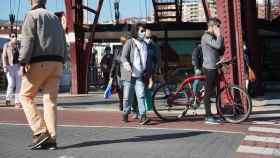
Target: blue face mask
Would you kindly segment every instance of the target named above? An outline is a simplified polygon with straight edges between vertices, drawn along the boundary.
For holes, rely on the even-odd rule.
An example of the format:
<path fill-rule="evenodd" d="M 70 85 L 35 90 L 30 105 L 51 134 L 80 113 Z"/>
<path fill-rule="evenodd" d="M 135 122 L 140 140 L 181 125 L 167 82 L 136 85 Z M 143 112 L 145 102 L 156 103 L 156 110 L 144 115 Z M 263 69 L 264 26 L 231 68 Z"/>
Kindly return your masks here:
<path fill-rule="evenodd" d="M 139 39 L 144 40 L 145 36 L 145 31 L 142 32 L 140 31 L 139 30 L 138 35 Z"/>

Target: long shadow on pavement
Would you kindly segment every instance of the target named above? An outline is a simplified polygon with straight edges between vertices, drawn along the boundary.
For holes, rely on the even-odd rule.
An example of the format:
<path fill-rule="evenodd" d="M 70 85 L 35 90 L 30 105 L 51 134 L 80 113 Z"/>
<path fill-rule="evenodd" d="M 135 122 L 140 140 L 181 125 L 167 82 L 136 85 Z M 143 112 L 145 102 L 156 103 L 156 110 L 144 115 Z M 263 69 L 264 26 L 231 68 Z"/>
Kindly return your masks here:
<path fill-rule="evenodd" d="M 144 136 L 137 136 L 133 138 L 122 139 L 114 140 L 110 140 L 92 141 L 88 141 L 71 145 L 62 147 L 57 148 L 59 149 L 78 148 L 93 146 L 108 144 L 120 143 L 135 142 L 155 141 L 170 139 L 176 139 L 181 138 L 190 137 L 203 134 L 208 134 L 212 132 L 203 131 L 199 131 L 200 132 L 177 133 L 167 134 L 154 135 Z"/>

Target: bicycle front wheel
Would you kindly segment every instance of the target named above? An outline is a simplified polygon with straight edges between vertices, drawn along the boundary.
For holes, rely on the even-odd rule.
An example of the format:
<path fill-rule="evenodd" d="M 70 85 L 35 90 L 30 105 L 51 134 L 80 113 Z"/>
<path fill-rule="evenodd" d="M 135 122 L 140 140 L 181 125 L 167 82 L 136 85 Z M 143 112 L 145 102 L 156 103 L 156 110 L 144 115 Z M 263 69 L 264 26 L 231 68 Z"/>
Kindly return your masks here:
<path fill-rule="evenodd" d="M 244 90 L 238 86 L 234 85 L 225 88 L 221 90 L 217 96 L 216 101 L 217 99 L 217 108 L 218 112 L 227 122 L 234 123 L 239 123 L 245 121 L 249 116 L 251 112 L 252 108 L 252 102 L 250 97 L 248 93 Z"/>
<path fill-rule="evenodd" d="M 180 93 L 178 94 L 180 95 L 175 95 L 177 89 L 177 85 L 172 83 L 168 83 L 162 85 L 156 89 L 153 95 L 153 110 L 158 117 L 163 120 L 168 121 L 174 121 L 179 119 L 180 118 L 179 115 L 184 111 L 187 106 L 189 102 L 189 98 L 187 96 L 184 92 Z"/>

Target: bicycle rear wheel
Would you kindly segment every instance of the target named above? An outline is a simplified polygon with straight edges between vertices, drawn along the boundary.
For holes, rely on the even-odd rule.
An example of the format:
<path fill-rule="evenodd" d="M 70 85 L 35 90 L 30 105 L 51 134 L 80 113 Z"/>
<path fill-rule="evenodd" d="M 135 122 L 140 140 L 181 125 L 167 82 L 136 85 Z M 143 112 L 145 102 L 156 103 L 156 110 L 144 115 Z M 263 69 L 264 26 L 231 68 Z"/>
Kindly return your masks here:
<path fill-rule="evenodd" d="M 177 89 L 177 85 L 172 83 L 168 83 L 162 85 L 156 89 L 153 95 L 153 110 L 158 117 L 163 120 L 168 121 L 174 121 L 179 119 L 179 115 L 184 111 L 187 106 L 189 102 L 189 99 L 185 93 L 184 89 L 178 96 L 175 96 L 176 91 Z"/>
<path fill-rule="evenodd" d="M 234 123 L 239 123 L 245 121 L 249 116 L 251 112 L 252 108 L 252 102 L 250 97 L 247 92 L 238 86 L 234 85 L 225 88 L 221 90 L 217 96 L 216 101 L 217 99 L 217 108 L 218 112 L 227 122 Z M 223 101 L 220 100 L 223 98 Z"/>

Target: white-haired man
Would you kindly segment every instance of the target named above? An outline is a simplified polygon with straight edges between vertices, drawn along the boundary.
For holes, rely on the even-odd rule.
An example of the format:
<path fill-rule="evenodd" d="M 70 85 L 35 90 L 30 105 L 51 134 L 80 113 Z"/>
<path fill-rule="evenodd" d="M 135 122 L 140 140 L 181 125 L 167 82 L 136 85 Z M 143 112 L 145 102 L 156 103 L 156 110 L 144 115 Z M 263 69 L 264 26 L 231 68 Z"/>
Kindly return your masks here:
<path fill-rule="evenodd" d="M 45 9 L 46 0 L 28 0 L 31 4 L 32 10 L 26 13 L 22 29 L 22 43 L 19 58 L 19 62 L 21 65 L 21 70 L 23 74 L 20 96 L 25 114 L 33 133 L 33 138 L 31 146 L 30 144 L 30 149 L 36 149 L 40 148 L 51 149 L 56 149 L 56 106 L 59 83 L 59 79 L 62 73 L 62 69 L 67 50 L 66 47 L 65 33 L 59 20 L 54 14 Z M 41 89 L 43 93 L 44 117 L 41 116 L 34 103 L 34 99 L 39 89 Z"/>

